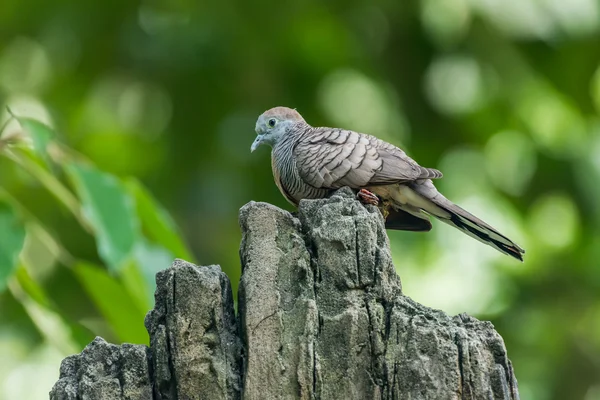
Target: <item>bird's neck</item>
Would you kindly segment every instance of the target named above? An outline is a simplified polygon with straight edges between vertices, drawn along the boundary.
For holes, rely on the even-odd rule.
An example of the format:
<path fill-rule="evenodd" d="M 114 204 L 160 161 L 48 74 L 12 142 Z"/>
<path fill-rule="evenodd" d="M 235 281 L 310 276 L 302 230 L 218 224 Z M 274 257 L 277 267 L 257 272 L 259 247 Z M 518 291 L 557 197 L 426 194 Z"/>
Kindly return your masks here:
<path fill-rule="evenodd" d="M 313 128 L 304 121 L 300 121 L 289 127 L 289 129 L 277 142 L 273 147 L 273 152 L 278 151 L 292 151 L 296 144 L 309 134 L 312 129 Z"/>

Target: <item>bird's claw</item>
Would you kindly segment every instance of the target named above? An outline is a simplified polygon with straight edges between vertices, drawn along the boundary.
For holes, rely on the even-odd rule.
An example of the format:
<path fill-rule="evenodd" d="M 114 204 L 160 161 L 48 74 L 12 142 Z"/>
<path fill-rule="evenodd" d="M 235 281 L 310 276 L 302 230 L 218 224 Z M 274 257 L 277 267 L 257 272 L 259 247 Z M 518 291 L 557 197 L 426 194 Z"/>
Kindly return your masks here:
<path fill-rule="evenodd" d="M 364 204 L 368 204 L 378 206 L 379 204 L 379 199 L 375 194 L 371 192 L 366 189 L 361 189 L 357 194 L 357 198 Z"/>

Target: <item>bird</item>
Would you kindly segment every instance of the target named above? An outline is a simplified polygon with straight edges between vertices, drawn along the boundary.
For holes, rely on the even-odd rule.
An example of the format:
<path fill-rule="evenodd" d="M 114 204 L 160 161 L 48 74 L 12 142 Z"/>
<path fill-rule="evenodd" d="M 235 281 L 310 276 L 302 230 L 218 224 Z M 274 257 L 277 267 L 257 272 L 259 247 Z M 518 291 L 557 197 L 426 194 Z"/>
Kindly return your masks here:
<path fill-rule="evenodd" d="M 293 205 L 297 207 L 300 200 L 326 198 L 335 190 L 347 186 L 356 191 L 359 199 L 364 203 L 377 205 L 384 214 L 386 229 L 424 232 L 432 230 L 431 216 L 494 248 L 502 253 L 523 261 L 524 250 L 496 229 L 444 197 L 435 187 L 433 181 L 442 178 L 442 173 L 437 169 L 422 167 L 401 149 L 374 136 L 345 129 L 324 127 L 313 127 L 306 122 L 299 112 L 291 108 L 279 106 L 267 110 L 258 117 L 255 128 L 257 136 L 251 146 L 252 153 L 261 145 L 271 146 L 271 161 L 274 180 L 282 195 Z"/>

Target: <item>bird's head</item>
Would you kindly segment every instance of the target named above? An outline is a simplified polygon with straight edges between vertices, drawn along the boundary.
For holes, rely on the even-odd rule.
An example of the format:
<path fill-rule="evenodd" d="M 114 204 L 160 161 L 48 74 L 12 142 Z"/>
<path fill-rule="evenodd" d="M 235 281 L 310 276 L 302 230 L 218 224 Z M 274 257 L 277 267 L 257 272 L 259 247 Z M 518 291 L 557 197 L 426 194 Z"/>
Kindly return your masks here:
<path fill-rule="evenodd" d="M 274 147 L 281 138 L 284 137 L 291 127 L 300 122 L 304 122 L 304 120 L 300 114 L 295 110 L 287 107 L 275 107 L 266 111 L 258 117 L 255 129 L 257 136 L 251 147 L 251 153 L 262 144 L 266 144 L 272 147 Z"/>

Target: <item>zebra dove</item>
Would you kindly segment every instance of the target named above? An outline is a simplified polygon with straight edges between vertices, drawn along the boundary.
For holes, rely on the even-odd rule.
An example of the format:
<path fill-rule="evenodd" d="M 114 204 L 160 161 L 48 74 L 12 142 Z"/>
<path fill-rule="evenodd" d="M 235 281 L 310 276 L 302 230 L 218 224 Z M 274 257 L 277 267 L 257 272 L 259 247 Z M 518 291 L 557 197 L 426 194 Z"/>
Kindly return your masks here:
<path fill-rule="evenodd" d="M 447 199 L 437 191 L 431 179 L 442 178 L 442 173 L 436 169 L 421 167 L 402 150 L 373 136 L 342 129 L 310 126 L 296 110 L 285 107 L 275 107 L 261 114 L 256 123 L 257 136 L 251 147 L 252 152 L 263 143 L 272 147 L 272 168 L 275 181 L 280 191 L 289 202 L 296 206 L 301 199 L 326 198 L 333 190 L 347 186 L 357 191 L 363 202 L 379 204 L 386 221 L 386 228 L 391 229 L 417 231 L 429 231 L 432 226 L 428 217 L 432 216 L 460 230 L 466 234 L 522 262 L 525 251 L 508 238 L 489 225 Z"/>

